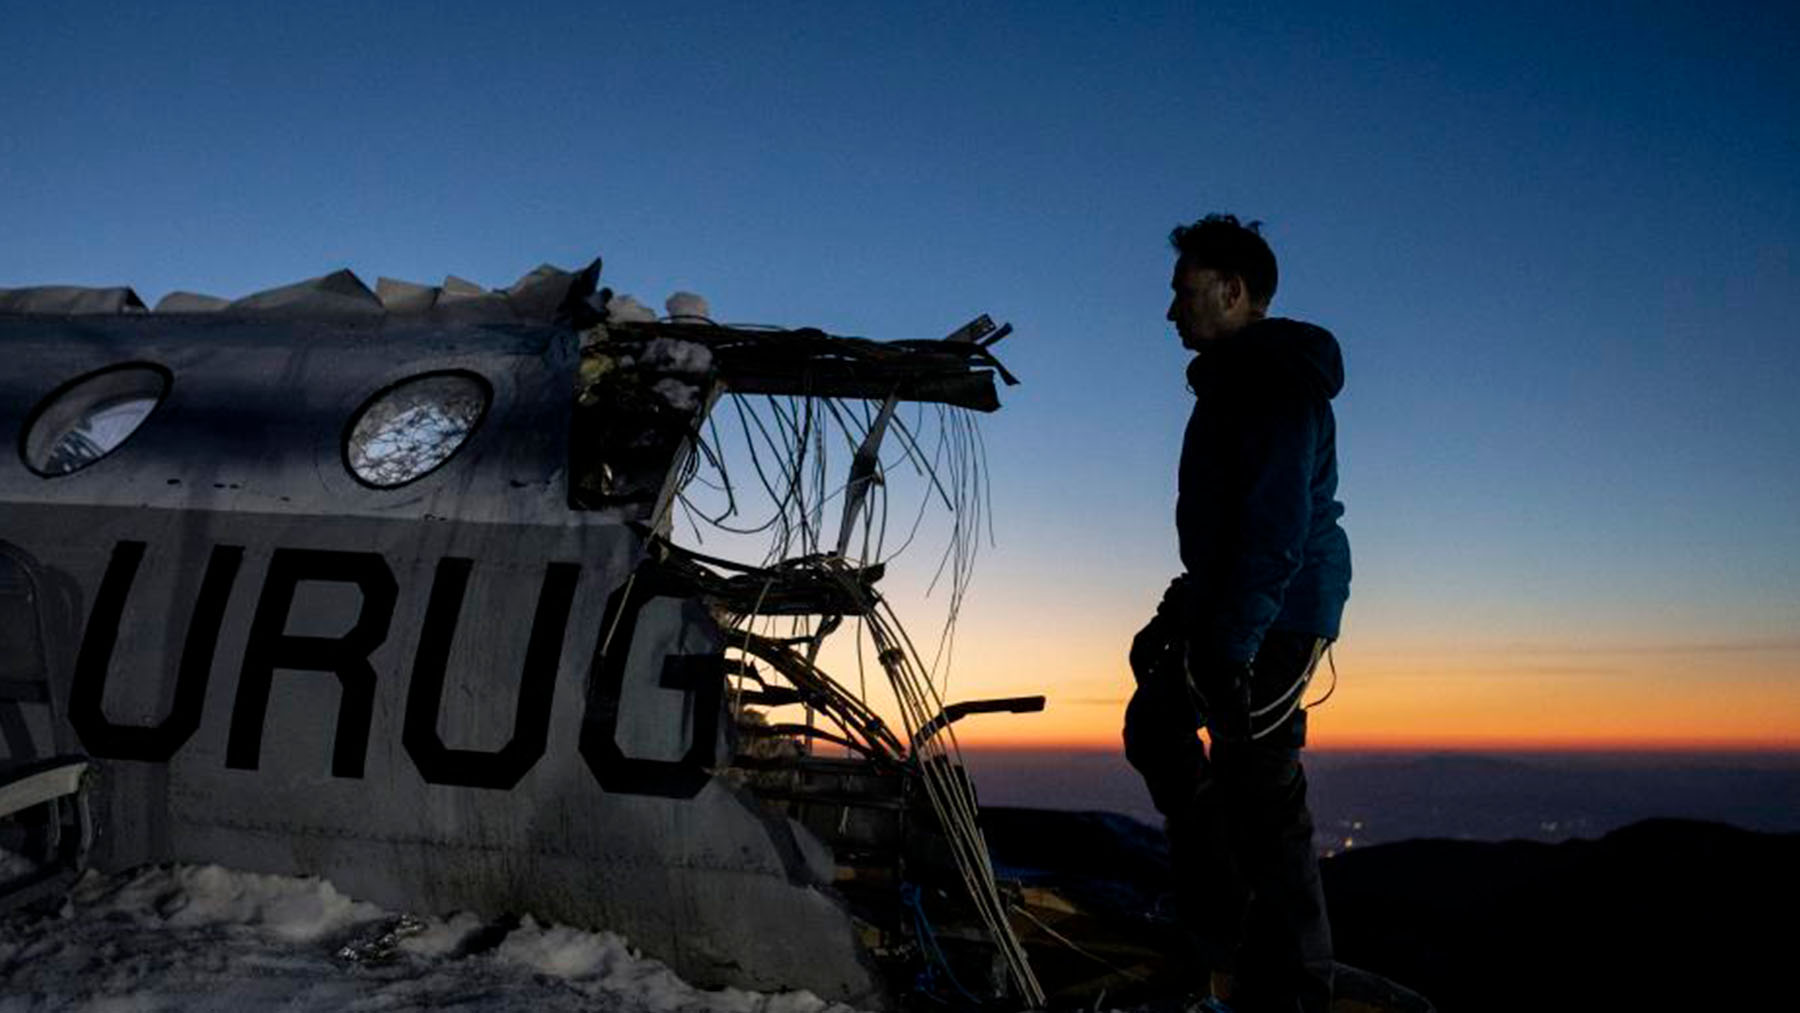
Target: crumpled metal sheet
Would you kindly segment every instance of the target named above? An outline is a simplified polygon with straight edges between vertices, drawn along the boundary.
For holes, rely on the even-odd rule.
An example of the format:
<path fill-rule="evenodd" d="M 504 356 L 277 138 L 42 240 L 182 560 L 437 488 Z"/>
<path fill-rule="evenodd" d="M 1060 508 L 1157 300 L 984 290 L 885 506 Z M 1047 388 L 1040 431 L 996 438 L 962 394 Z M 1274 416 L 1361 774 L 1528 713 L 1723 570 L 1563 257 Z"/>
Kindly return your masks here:
<path fill-rule="evenodd" d="M 0 314 L 113 314 L 146 312 L 146 306 L 134 291 L 127 287 L 90 287 L 53 285 L 8 289 L 0 288 Z"/>
<path fill-rule="evenodd" d="M 361 317 L 415 318 L 444 323 L 481 323 L 508 322 L 586 326 L 600 319 L 601 311 L 594 297 L 602 262 L 598 257 L 582 269 L 573 272 L 544 263 L 504 289 L 488 290 L 450 274 L 437 286 L 382 278 L 372 290 L 357 275 L 346 269 L 233 299 L 185 291 L 170 292 L 150 311 L 132 288 L 55 285 L 0 289 L 0 315 L 110 315 L 153 312 L 159 314 L 218 313 L 240 317 L 299 319 Z"/>

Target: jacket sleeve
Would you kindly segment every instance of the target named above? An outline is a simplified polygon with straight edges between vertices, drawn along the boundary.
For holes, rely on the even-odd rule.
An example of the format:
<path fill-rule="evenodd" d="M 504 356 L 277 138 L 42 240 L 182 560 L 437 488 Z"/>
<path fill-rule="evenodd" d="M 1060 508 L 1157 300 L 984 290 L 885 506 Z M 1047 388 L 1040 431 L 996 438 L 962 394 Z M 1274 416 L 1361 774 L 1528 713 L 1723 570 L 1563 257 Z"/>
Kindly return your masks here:
<path fill-rule="evenodd" d="M 1223 500 L 1215 505 L 1220 523 L 1211 532 L 1220 542 L 1208 554 L 1217 567 L 1197 599 L 1191 628 L 1199 632 L 1202 640 L 1193 645 L 1209 657 L 1236 662 L 1250 662 L 1282 607 L 1287 587 L 1302 567 L 1311 520 L 1311 489 L 1320 425 L 1320 401 L 1295 392 L 1281 390 L 1244 398 L 1227 430 L 1221 433 L 1216 460 L 1222 474 L 1217 493 Z"/>

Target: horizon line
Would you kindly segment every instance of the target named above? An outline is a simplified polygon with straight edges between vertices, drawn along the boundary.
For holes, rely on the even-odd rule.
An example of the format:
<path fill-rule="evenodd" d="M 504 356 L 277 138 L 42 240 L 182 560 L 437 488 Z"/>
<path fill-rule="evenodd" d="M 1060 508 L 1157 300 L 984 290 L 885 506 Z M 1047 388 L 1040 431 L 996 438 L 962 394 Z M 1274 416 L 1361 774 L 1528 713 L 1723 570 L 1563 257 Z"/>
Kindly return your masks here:
<path fill-rule="evenodd" d="M 1335 753 L 1456 754 L 1504 753 L 1513 754 L 1619 754 L 1642 755 L 1661 754 L 1770 756 L 1775 755 L 1800 756 L 1800 743 L 1563 743 L 1559 742 L 1515 743 L 1438 743 L 1350 742 L 1305 747 L 1305 754 Z M 1123 748 L 1116 744 L 1075 741 L 1035 741 L 1013 743 L 975 742 L 959 744 L 962 752 L 1020 752 L 1113 753 L 1123 757 Z"/>

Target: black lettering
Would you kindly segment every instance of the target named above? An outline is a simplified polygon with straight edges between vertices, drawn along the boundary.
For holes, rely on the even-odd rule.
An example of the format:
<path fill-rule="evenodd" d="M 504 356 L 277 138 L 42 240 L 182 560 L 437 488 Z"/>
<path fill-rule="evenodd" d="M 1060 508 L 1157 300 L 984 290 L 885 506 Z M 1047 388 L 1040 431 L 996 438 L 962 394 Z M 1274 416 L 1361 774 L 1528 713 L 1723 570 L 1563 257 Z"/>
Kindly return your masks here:
<path fill-rule="evenodd" d="M 87 753 L 97 757 L 166 763 L 197 730 L 201 721 L 205 694 L 225 608 L 245 551 L 239 546 L 215 546 L 210 555 L 184 643 L 170 713 L 155 726 L 122 725 L 111 722 L 103 712 L 104 691 L 127 599 L 147 546 L 141 541 L 122 541 L 116 544 L 88 619 L 77 658 L 69 703 L 69 720 Z"/>
<path fill-rule="evenodd" d="M 368 658 L 386 639 L 397 598 L 397 585 L 381 555 L 320 550 L 277 549 L 273 554 L 252 624 L 231 718 L 226 761 L 227 768 L 258 770 L 266 714 L 274 670 L 330 672 L 338 677 L 341 693 L 331 772 L 334 777 L 363 777 L 377 676 Z M 340 638 L 290 636 L 285 631 L 296 589 L 304 581 L 356 584 L 363 598 L 353 627 Z"/>
<path fill-rule="evenodd" d="M 673 655 L 665 658 L 659 677 L 659 686 L 665 689 L 680 690 L 688 694 L 692 712 L 692 738 L 690 747 L 682 762 L 703 770 L 711 765 L 716 751 L 720 708 L 725 682 L 723 653 L 703 655 Z"/>
<path fill-rule="evenodd" d="M 668 656 L 660 671 L 659 686 L 685 691 L 692 717 L 690 747 L 677 762 L 627 757 L 616 741 L 621 695 L 633 638 L 643 606 L 658 596 L 691 597 L 690 589 L 674 583 L 650 561 L 609 598 L 589 683 L 589 694 L 580 737 L 580 753 L 605 791 L 690 799 L 706 785 L 715 756 L 718 719 L 724 685 L 723 654 Z M 607 645 L 607 632 L 616 628 L 617 633 Z"/>
<path fill-rule="evenodd" d="M 426 782 L 437 784 L 502 789 L 514 788 L 545 752 L 559 659 L 580 571 L 578 564 L 550 562 L 542 582 L 520 682 L 512 738 L 497 752 L 446 748 L 437 730 L 446 670 L 473 562 L 467 558 L 449 557 L 439 562 L 421 633 L 407 699 L 402 743 Z"/>

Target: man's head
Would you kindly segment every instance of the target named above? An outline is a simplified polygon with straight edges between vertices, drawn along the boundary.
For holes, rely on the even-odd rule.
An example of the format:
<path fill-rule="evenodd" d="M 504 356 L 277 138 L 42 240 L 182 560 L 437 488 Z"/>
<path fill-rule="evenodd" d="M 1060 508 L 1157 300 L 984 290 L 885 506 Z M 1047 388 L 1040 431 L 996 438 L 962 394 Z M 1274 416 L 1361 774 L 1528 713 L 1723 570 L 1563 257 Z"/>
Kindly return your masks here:
<path fill-rule="evenodd" d="M 1175 324 L 1184 346 L 1197 351 L 1209 342 L 1234 333 L 1249 323 L 1264 317 L 1277 286 L 1278 272 L 1275 256 L 1260 234 L 1260 221 L 1242 225 L 1233 214 L 1211 214 L 1189 225 L 1177 226 L 1169 238 L 1178 255 L 1171 282 L 1173 297 L 1166 317 Z"/>

